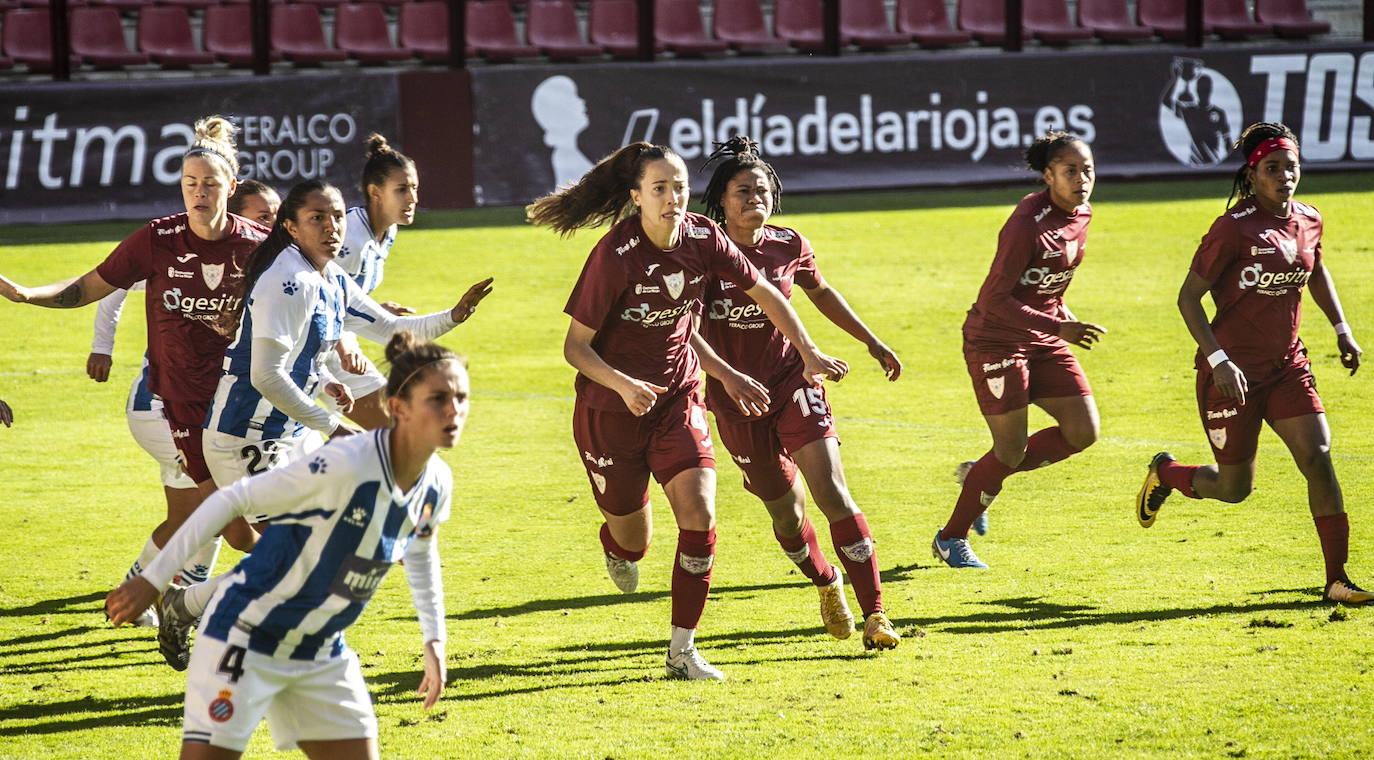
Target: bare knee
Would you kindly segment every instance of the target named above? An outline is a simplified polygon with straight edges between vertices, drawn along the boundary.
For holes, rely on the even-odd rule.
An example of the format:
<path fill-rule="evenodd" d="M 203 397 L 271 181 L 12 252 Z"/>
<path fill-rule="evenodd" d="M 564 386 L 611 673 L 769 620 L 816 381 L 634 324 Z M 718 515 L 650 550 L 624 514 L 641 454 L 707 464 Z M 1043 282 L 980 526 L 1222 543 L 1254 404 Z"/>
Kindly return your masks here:
<path fill-rule="evenodd" d="M 1295 463 L 1300 471 L 1309 482 L 1325 482 L 1334 483 L 1336 478 L 1333 465 L 1330 456 L 1330 445 L 1320 445 L 1305 450 L 1293 452 Z"/>
<path fill-rule="evenodd" d="M 1099 427 L 1097 421 L 1094 419 L 1088 422 L 1067 426 L 1061 425 L 1061 433 L 1068 444 L 1077 451 L 1082 451 L 1096 442 L 1099 437 Z"/>
<path fill-rule="evenodd" d="M 1253 481 L 1248 478 L 1223 478 L 1217 482 L 1217 492 L 1214 498 L 1227 503 L 1239 503 L 1243 501 L 1253 492 Z"/>
<path fill-rule="evenodd" d="M 1026 437 L 1022 436 L 1013 441 L 995 441 L 992 450 L 995 457 L 1004 465 L 1010 468 L 1014 468 L 1020 465 L 1025 458 L 1027 441 Z"/>

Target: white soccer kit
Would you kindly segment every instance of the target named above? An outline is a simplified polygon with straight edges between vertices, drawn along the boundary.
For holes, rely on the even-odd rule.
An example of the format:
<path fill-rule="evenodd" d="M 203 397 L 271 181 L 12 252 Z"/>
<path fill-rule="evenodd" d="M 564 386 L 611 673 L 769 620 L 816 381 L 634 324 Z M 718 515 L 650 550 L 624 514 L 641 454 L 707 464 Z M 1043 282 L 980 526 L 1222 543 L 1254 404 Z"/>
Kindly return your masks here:
<path fill-rule="evenodd" d="M 369 295 L 383 282 L 385 263 L 396 236 L 397 226 L 393 224 L 385 232 L 380 241 L 374 237 L 366 207 L 352 207 L 347 212 L 343 245 L 335 261 L 358 285 L 363 292 Z M 355 399 L 366 396 L 386 386 L 386 378 L 373 367 L 367 373 L 357 374 L 341 371 L 338 376 L 339 380 L 348 386 Z"/>

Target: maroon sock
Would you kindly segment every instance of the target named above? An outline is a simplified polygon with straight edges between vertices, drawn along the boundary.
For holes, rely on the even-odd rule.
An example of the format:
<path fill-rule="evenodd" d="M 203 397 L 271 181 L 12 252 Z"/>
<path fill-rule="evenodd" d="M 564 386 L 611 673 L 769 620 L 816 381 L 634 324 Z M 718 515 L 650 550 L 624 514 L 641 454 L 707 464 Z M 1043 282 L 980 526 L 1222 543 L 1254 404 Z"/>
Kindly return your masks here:
<path fill-rule="evenodd" d="M 1166 461 L 1157 466 L 1157 473 L 1162 483 L 1189 498 L 1196 499 L 1200 498 L 1196 493 L 1193 487 L 1193 480 L 1195 472 L 1201 468 L 1197 466 L 1184 465 L 1171 461 Z"/>
<path fill-rule="evenodd" d="M 968 532 L 973 521 L 986 510 L 1000 491 L 1004 479 L 1014 471 L 1001 462 L 990 450 L 972 466 L 967 475 L 953 512 L 940 535 L 942 539 L 959 538 L 967 538 Z"/>
<path fill-rule="evenodd" d="M 863 513 L 857 513 L 830 524 L 832 542 L 864 615 L 882 611 L 881 588 L 875 545 Z"/>
<path fill-rule="evenodd" d="M 1024 458 L 1014 472 L 1023 472 L 1046 466 L 1061 461 L 1079 451 L 1067 442 L 1058 426 L 1053 426 L 1038 431 L 1029 437 Z"/>
<path fill-rule="evenodd" d="M 715 549 L 715 528 L 708 531 L 679 530 L 678 545 L 672 575 L 671 589 L 672 611 L 672 625 L 680 628 L 693 629 L 697 627 L 706 603 L 710 585 Z"/>
<path fill-rule="evenodd" d="M 835 581 L 835 569 L 824 556 L 818 543 L 817 534 L 809 518 L 804 517 L 801 533 L 796 536 L 786 537 L 775 532 L 775 537 L 789 559 L 795 563 L 804 576 L 811 580 L 816 586 L 826 586 Z"/>
<path fill-rule="evenodd" d="M 600 531 L 600 539 L 605 551 L 621 559 L 633 562 L 637 562 L 645 556 L 648 550 L 648 546 L 641 550 L 637 551 L 628 550 L 622 547 L 616 542 L 611 534 L 608 524 L 603 522 Z"/>
<path fill-rule="evenodd" d="M 1320 542 L 1325 564 L 1326 581 L 1328 585 L 1333 581 L 1345 578 L 1345 564 L 1348 558 L 1349 525 L 1347 513 L 1338 514 L 1313 517 Z"/>

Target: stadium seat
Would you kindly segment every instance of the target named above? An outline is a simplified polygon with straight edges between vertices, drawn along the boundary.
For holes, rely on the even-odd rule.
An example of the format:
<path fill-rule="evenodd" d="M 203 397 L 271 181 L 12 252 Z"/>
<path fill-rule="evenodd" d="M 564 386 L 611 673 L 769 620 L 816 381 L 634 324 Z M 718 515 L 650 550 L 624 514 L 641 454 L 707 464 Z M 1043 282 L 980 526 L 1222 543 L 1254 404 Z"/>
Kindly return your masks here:
<path fill-rule="evenodd" d="M 566 60 L 600 56 L 604 53 L 600 47 L 583 41 L 579 28 L 575 8 L 571 0 L 530 0 L 526 17 L 526 30 L 529 43 L 539 48 L 543 54 L 555 60 Z"/>
<path fill-rule="evenodd" d="M 1332 27 L 1329 23 L 1314 20 L 1306 7 L 1304 0 L 1256 0 L 1255 7 L 1256 20 L 1273 28 L 1275 35 L 1284 38 L 1300 38 L 1329 33 Z"/>
<path fill-rule="evenodd" d="M 614 57 L 621 58 L 636 58 L 639 52 L 638 31 L 638 10 L 636 0 L 591 0 L 589 19 L 589 38 L 592 43 L 601 47 Z M 662 51 L 662 45 L 656 41 L 653 47 L 657 53 Z"/>
<path fill-rule="evenodd" d="M 1250 14 L 1245 0 L 1208 0 L 1204 5 L 1204 15 L 1206 23 L 1211 26 L 1220 37 L 1231 40 L 1242 40 L 1252 37 L 1273 35 L 1271 26 L 1254 21 Z"/>
<path fill-rule="evenodd" d="M 1139 39 L 1148 39 L 1153 37 L 1153 31 L 1132 21 L 1124 0 L 1077 0 L 1077 19 L 1079 25 L 1092 31 L 1099 39 L 1109 42 L 1121 42 Z"/>
<path fill-rule="evenodd" d="M 31 71 L 44 72 L 51 70 L 52 55 L 49 11 L 45 8 L 21 8 L 8 10 L 5 14 L 0 32 L 0 39 L 3 43 L 3 54 L 15 62 L 23 64 Z"/>
<path fill-rule="evenodd" d="M 1005 25 L 1002 0 L 959 0 L 957 8 L 957 24 L 959 29 L 969 32 L 980 43 L 991 45 L 1001 44 L 1005 38 Z"/>
<path fill-rule="evenodd" d="M 78 6 L 105 7 L 112 8 L 120 12 L 133 12 L 152 4 L 152 0 L 84 0 L 81 2 L 73 2 L 69 0 L 68 4 L 69 8 L 73 9 Z"/>
<path fill-rule="evenodd" d="M 314 5 L 322 7 L 336 7 L 346 2 L 346 0 L 290 0 L 290 2 L 295 3 Z M 279 2 L 282 0 L 275 0 Z"/>
<path fill-rule="evenodd" d="M 411 2 L 401 6 L 398 27 L 398 45 L 425 61 L 442 62 L 450 59 L 449 30 L 447 3 L 442 0 L 424 0 L 416 2 Z M 465 57 L 473 57 L 474 53 L 469 47 L 465 52 Z"/>
<path fill-rule="evenodd" d="M 508 61 L 520 58 L 536 57 L 540 55 L 538 48 L 518 41 L 512 9 L 508 0 L 469 0 L 466 4 L 466 45 L 485 59 L 493 61 Z"/>
<path fill-rule="evenodd" d="M 158 5 L 179 6 L 191 10 L 202 10 L 217 4 L 220 0 L 155 0 Z M 221 0 L 228 3 L 237 2 L 248 2 L 249 0 Z"/>
<path fill-rule="evenodd" d="M 99 68 L 117 68 L 148 63 L 148 55 L 129 51 L 119 11 L 112 7 L 105 6 L 97 7 L 86 6 L 72 8 L 70 14 L 70 37 L 72 54 L 84 62 Z"/>
<path fill-rule="evenodd" d="M 1186 39 L 1185 0 L 1137 0 L 1137 19 L 1140 24 L 1153 30 L 1156 35 L 1165 40 L 1172 41 L 1180 41 Z M 1204 17 L 1203 34 L 1211 34 L 1211 29 Z"/>
<path fill-rule="evenodd" d="M 775 0 L 774 9 L 775 30 L 778 37 L 784 40 L 796 50 L 804 52 L 816 52 L 824 49 L 823 14 L 822 0 Z"/>
<path fill-rule="evenodd" d="M 968 43 L 973 39 L 969 32 L 951 29 L 944 0 L 898 0 L 896 8 L 896 27 L 899 32 L 908 35 L 923 47 L 940 47 Z"/>
<path fill-rule="evenodd" d="M 786 48 L 786 43 L 768 30 L 759 0 L 716 0 L 713 9 L 713 32 L 716 38 L 726 42 L 736 51 L 742 53 L 757 53 Z"/>
<path fill-rule="evenodd" d="M 1065 0 L 1023 0 L 1023 24 L 1024 34 L 1047 44 L 1060 44 L 1091 39 L 1094 35 L 1093 31 L 1078 26 L 1069 20 Z"/>
<path fill-rule="evenodd" d="M 139 14 L 137 32 L 137 47 L 154 62 L 165 67 L 175 67 L 213 63 L 217 60 L 213 54 L 200 51 L 195 45 L 188 12 L 183 6 L 153 6 L 143 8 Z"/>
<path fill-rule="evenodd" d="M 698 56 L 711 53 L 722 53 L 729 49 L 729 43 L 706 36 L 705 26 L 697 0 L 655 0 L 655 41 L 677 56 Z"/>
<path fill-rule="evenodd" d="M 864 50 L 880 50 L 910 44 L 912 38 L 907 34 L 895 32 L 889 22 L 883 0 L 840 0 L 840 24 L 842 43 L 855 45 Z"/>
<path fill-rule="evenodd" d="M 237 66 L 248 66 L 254 63 L 252 40 L 251 9 L 247 4 L 210 6 L 205 11 L 202 25 L 204 49 L 222 62 Z M 281 61 L 281 54 L 275 51 L 269 51 L 269 61 Z"/>
<path fill-rule="evenodd" d="M 348 57 L 348 53 L 330 47 L 326 44 L 320 10 L 314 5 L 274 5 L 272 7 L 271 28 L 272 48 L 280 52 L 288 60 L 298 64 L 314 64 L 345 61 Z"/>
<path fill-rule="evenodd" d="M 335 47 L 345 52 L 353 59 L 366 63 L 382 63 L 409 60 L 412 56 L 410 51 L 397 48 L 392 42 L 385 14 L 381 5 L 373 2 L 341 4 L 335 11 Z"/>

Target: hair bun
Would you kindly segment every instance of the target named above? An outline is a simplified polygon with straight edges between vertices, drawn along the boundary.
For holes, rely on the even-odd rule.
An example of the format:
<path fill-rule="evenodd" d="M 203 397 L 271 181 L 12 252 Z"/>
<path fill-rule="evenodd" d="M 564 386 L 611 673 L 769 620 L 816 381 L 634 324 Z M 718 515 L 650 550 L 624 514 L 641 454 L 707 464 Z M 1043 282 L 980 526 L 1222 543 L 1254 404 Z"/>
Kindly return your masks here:
<path fill-rule="evenodd" d="M 394 334 L 385 347 L 385 356 L 388 363 L 394 365 L 401 356 L 419 346 L 420 342 L 412 331 L 400 330 Z"/>

